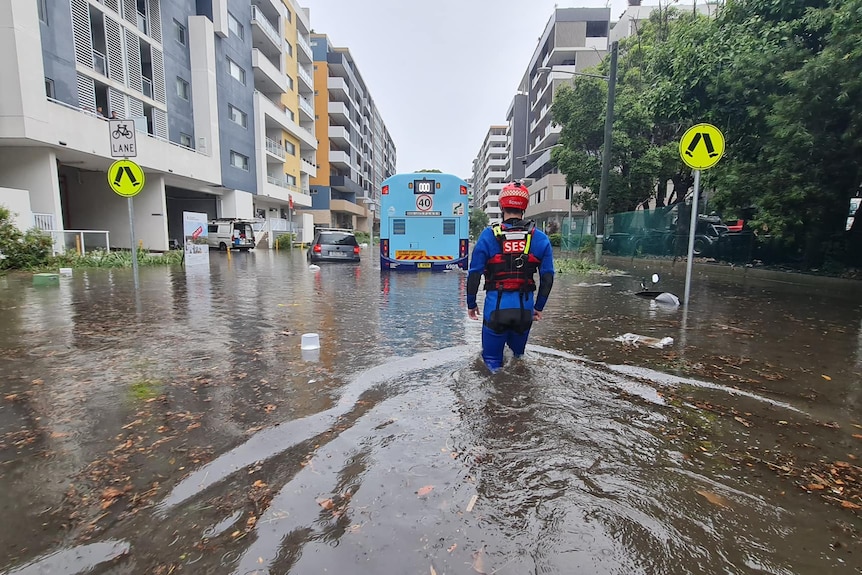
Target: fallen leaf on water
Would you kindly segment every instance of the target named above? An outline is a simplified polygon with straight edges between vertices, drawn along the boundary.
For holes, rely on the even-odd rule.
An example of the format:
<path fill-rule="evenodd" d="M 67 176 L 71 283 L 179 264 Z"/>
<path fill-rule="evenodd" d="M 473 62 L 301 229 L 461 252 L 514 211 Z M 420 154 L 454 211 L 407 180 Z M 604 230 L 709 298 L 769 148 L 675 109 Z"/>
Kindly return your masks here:
<path fill-rule="evenodd" d="M 850 509 L 857 510 L 862 509 L 862 506 L 846 500 L 842 500 L 841 503 L 841 507 L 846 509 Z"/>
<path fill-rule="evenodd" d="M 711 492 L 700 490 L 698 490 L 695 492 L 703 497 L 708 501 L 714 505 L 725 508 L 729 507 L 727 500 L 719 495 Z"/>
<path fill-rule="evenodd" d="M 480 574 L 487 575 L 484 564 L 484 554 L 485 556 L 484 546 L 472 554 L 473 560 L 471 567 L 475 572 Z"/>
<path fill-rule="evenodd" d="M 474 494 L 471 498 L 466 508 L 466 512 L 468 513 L 472 512 L 473 508 L 476 503 L 478 499 L 478 494 Z"/>
<path fill-rule="evenodd" d="M 448 548 L 448 552 L 451 553 L 457 548 L 457 544 L 458 543 L 454 544 Z"/>
<path fill-rule="evenodd" d="M 823 374 L 821 376 L 824 380 L 829 381 L 833 380 L 832 379 L 830 376 Z"/>
<path fill-rule="evenodd" d="M 324 509 L 328 510 L 333 508 L 334 507 L 334 503 L 332 499 L 330 498 L 331 499 L 318 500 L 317 503 Z"/>
<path fill-rule="evenodd" d="M 430 566 L 430 575 L 437 575 L 437 573 L 433 566 L 434 565 Z"/>
<path fill-rule="evenodd" d="M 277 407 L 276 405 L 272 404 L 267 404 L 264 408 L 264 410 L 268 413 L 274 411 Z"/>
<path fill-rule="evenodd" d="M 811 483 L 807 485 L 807 489 L 810 490 L 815 491 L 824 490 L 825 486 L 822 484 L 815 483 Z"/>
<path fill-rule="evenodd" d="M 747 421 L 741 417 L 737 416 L 736 415 L 733 419 L 742 424 L 746 427 L 751 427 L 751 423 Z"/>
<path fill-rule="evenodd" d="M 862 434 L 854 434 L 851 436 L 857 439 L 862 439 Z"/>
<path fill-rule="evenodd" d="M 421 488 L 417 491 L 417 495 L 420 497 L 424 496 L 431 492 L 434 488 L 433 485 L 429 485 Z"/>
<path fill-rule="evenodd" d="M 260 480 L 256 480 L 253 484 L 253 487 L 260 488 L 265 487 L 268 485 L 266 483 Z"/>

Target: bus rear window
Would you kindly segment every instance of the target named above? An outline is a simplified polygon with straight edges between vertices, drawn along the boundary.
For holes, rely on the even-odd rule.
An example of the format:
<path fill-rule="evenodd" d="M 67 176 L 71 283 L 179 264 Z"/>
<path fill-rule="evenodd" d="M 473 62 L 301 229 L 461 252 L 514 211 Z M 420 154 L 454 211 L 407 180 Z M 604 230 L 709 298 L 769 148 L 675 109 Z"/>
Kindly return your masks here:
<path fill-rule="evenodd" d="M 320 233 L 319 243 L 327 245 L 358 245 L 354 235 L 349 233 L 333 232 Z"/>
<path fill-rule="evenodd" d="M 456 235 L 456 219 L 445 219 L 443 222 L 443 235 Z"/>
<path fill-rule="evenodd" d="M 405 219 L 393 219 L 392 224 L 392 233 L 395 235 L 406 235 L 406 223 Z"/>

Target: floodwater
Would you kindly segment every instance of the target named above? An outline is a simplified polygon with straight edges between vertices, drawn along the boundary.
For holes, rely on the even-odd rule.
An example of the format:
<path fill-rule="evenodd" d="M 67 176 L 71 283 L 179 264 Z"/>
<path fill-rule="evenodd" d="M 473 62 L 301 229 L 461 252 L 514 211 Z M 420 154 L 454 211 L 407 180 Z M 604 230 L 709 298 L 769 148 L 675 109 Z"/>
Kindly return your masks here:
<path fill-rule="evenodd" d="M 325 265 L 311 271 L 300 252 L 211 253 L 209 271 L 143 268 L 137 295 L 128 270 L 78 270 L 55 288 L 32 288 L 27 275 L 0 276 L 0 513 L 0 574 L 279 574 L 334 573 L 666 574 L 749 573 L 784 575 L 862 573 L 859 467 L 862 443 L 862 299 L 855 284 L 826 281 L 805 285 L 702 273 L 695 278 L 689 310 L 661 307 L 635 296 L 642 272 L 604 276 L 559 274 L 544 319 L 534 327 L 529 352 L 491 377 L 478 360 L 481 325 L 466 319 L 464 274 L 381 274 L 366 253 L 361 265 Z M 613 339 L 626 333 L 675 339 L 666 349 L 627 345 Z M 664 271 L 659 287 L 682 296 L 684 268 Z M 320 352 L 300 350 L 301 335 L 319 333 Z"/>

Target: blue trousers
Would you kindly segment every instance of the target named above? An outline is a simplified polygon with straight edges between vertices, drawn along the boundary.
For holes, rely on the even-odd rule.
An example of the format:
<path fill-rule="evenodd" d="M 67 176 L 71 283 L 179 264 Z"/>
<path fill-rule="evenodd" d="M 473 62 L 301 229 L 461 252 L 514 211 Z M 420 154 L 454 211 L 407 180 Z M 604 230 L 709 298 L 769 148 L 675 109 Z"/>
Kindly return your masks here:
<path fill-rule="evenodd" d="M 502 368 L 504 359 L 504 347 L 508 345 L 516 357 L 523 356 L 529 336 L 529 329 L 521 334 L 514 330 L 508 330 L 501 332 L 497 332 L 485 325 L 482 327 L 482 357 L 487 367 L 493 374 Z"/>

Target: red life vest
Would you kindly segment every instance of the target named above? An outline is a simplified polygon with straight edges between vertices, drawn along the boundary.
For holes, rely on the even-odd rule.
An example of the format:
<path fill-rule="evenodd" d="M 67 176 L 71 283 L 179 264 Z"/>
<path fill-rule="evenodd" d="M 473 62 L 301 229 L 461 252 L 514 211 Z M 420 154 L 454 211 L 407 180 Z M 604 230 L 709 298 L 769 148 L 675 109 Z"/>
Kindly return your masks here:
<path fill-rule="evenodd" d="M 531 242 L 535 227 L 533 222 L 521 222 L 503 229 L 500 224 L 495 224 L 492 228 L 500 248 L 500 252 L 490 257 L 486 263 L 485 272 L 485 290 L 525 292 L 533 292 L 536 288 L 534 276 L 541 262 L 530 251 Z"/>

